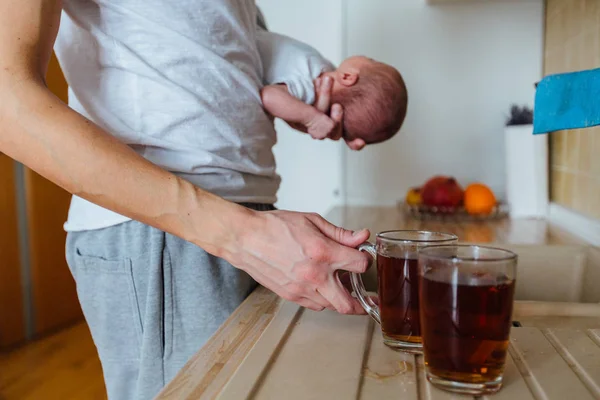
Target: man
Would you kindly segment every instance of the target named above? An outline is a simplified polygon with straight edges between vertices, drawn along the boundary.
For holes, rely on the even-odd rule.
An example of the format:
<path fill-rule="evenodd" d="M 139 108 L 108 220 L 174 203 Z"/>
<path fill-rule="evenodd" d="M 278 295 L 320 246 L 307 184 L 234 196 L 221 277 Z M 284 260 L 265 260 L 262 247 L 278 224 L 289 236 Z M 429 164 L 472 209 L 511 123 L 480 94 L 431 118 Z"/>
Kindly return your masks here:
<path fill-rule="evenodd" d="M 364 272 L 368 259 L 354 248 L 369 237 L 368 231 L 350 232 L 334 226 L 317 215 L 271 210 L 279 182 L 271 149 L 276 139 L 273 124 L 262 109 L 259 95 L 262 69 L 253 35 L 257 27 L 257 10 L 253 0 L 101 0 L 1 0 L 0 5 L 0 122 L 0 150 L 74 194 L 67 224 L 67 258 L 77 284 L 79 298 L 101 358 L 109 399 L 148 399 L 153 397 L 255 286 L 255 280 L 287 299 L 314 310 L 329 308 L 345 313 L 361 313 L 360 307 L 340 282 L 336 272 L 341 270 Z M 43 80 L 56 38 L 55 50 L 70 86 L 69 108 L 49 92 Z M 319 108 L 327 112 L 332 82 L 324 82 Z M 330 116 L 338 123 L 332 137 L 340 138 L 342 109 L 333 105 Z"/>

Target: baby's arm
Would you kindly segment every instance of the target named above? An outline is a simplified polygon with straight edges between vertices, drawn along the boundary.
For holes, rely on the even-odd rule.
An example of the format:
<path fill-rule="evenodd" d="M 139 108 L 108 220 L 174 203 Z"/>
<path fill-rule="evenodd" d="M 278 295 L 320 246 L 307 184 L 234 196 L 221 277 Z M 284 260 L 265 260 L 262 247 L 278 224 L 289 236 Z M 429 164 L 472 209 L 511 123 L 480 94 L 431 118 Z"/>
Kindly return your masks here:
<path fill-rule="evenodd" d="M 291 95 L 288 91 L 286 85 L 267 85 L 261 91 L 261 96 L 264 108 L 272 115 L 285 121 L 289 124 L 293 124 L 305 126 L 309 134 L 315 139 L 323 139 L 327 137 L 335 127 L 336 123 L 328 116 L 312 106 L 307 104 Z"/>

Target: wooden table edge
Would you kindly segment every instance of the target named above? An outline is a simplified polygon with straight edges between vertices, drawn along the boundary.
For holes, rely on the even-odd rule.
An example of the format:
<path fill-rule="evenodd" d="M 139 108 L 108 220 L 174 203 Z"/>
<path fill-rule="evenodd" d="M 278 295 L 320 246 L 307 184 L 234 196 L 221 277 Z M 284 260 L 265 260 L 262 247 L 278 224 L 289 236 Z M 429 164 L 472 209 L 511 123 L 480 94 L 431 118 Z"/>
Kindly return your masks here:
<path fill-rule="evenodd" d="M 194 354 L 181 370 L 177 374 L 160 392 L 155 399 L 202 399 L 215 398 L 240 365 L 276 314 L 283 302 L 281 298 L 266 288 L 258 286 L 230 316 L 198 352 Z"/>
<path fill-rule="evenodd" d="M 272 320 L 283 303 L 282 299 L 264 287 L 259 286 L 232 314 L 209 340 L 186 364 L 173 380 L 166 385 L 156 398 L 161 400 L 166 399 L 212 399 L 216 397 L 236 371 Z M 529 301 L 516 301 L 513 314 L 525 316 L 565 315 L 588 316 L 600 317 L 600 304 L 556 303 Z"/>

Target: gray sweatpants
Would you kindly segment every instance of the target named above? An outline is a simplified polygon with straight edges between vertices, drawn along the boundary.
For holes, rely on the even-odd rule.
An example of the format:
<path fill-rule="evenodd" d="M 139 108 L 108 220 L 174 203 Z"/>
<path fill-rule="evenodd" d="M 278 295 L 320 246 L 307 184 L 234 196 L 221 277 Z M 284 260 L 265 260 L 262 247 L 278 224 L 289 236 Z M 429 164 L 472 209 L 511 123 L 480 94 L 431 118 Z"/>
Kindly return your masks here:
<path fill-rule="evenodd" d="M 101 360 L 109 400 L 148 400 L 153 398 L 174 376 L 193 354 L 199 350 L 216 330 L 257 285 L 251 277 L 223 260 L 210 255 L 198 247 L 177 237 L 135 221 L 131 221 L 105 229 L 68 233 L 66 249 L 67 260 L 77 285 L 77 294 Z M 267 210 L 273 207 L 257 205 L 253 208 Z"/>

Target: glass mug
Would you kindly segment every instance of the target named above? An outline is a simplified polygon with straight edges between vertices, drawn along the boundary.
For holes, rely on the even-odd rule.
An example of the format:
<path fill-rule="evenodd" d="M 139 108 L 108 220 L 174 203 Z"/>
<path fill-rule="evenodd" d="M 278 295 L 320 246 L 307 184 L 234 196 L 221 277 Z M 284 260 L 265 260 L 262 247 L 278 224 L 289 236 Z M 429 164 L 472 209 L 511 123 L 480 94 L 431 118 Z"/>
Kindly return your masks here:
<path fill-rule="evenodd" d="M 382 231 L 376 235 L 376 245 L 366 242 L 359 246 L 358 250 L 368 252 L 377 264 L 378 300 L 378 305 L 368 296 L 360 274 L 351 273 L 351 283 L 359 301 L 365 310 L 381 327 L 384 343 L 390 347 L 412 353 L 420 353 L 422 349 L 420 323 L 419 305 L 418 250 L 424 246 L 436 244 L 450 244 L 455 243 L 459 240 L 455 235 L 443 233 L 411 230 Z"/>
<path fill-rule="evenodd" d="M 453 392 L 476 395 L 492 394 L 501 388 L 511 326 L 517 262 L 517 255 L 509 251 L 490 247 L 467 245 L 430 246 L 419 252 L 419 265 L 421 320 L 421 332 L 423 339 L 423 352 L 427 379 L 436 386 Z"/>

